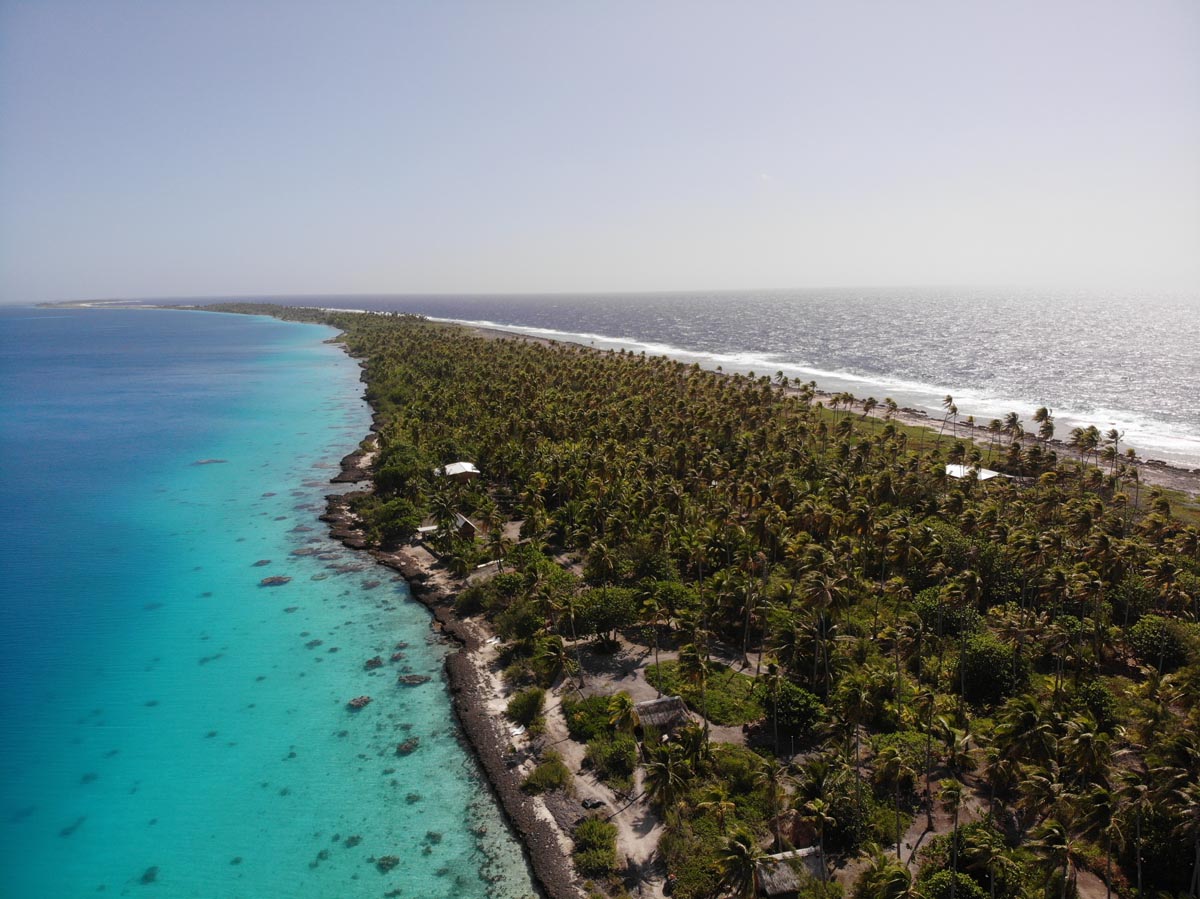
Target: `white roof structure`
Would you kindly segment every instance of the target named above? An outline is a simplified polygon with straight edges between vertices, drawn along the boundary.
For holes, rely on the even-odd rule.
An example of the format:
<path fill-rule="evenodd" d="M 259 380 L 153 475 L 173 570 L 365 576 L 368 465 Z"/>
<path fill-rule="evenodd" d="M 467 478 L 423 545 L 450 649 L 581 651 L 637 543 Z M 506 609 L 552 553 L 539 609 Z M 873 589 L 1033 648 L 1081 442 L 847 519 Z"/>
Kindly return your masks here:
<path fill-rule="evenodd" d="M 999 472 L 982 468 L 977 470 L 969 466 L 958 464 L 946 464 L 945 469 L 947 476 L 959 479 L 975 478 L 981 481 L 988 480 L 995 477 L 1004 476 Z"/>
<path fill-rule="evenodd" d="M 472 462 L 456 462 L 437 469 L 436 473 L 447 477 L 480 475 L 480 472 Z"/>

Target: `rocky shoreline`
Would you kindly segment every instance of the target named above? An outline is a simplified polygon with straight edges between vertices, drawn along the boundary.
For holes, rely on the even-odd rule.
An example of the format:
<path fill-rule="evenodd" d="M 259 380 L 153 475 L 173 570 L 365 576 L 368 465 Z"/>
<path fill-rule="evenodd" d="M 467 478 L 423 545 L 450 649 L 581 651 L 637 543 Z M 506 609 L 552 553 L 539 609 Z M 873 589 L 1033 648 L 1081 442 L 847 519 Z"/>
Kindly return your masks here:
<path fill-rule="evenodd" d="M 510 741 L 497 720 L 487 709 L 486 695 L 478 667 L 470 655 L 481 647 L 484 638 L 477 625 L 459 618 L 454 609 L 455 590 L 405 551 L 386 552 L 370 547 L 349 502 L 358 492 L 326 495 L 326 511 L 319 518 L 329 525 L 331 536 L 350 549 L 368 553 L 378 563 L 398 572 L 406 581 L 413 597 L 432 613 L 435 628 L 459 646 L 446 657 L 445 670 L 455 715 L 468 746 L 479 762 L 505 816 L 523 846 L 536 885 L 547 899 L 577 899 L 581 894 L 572 864 L 562 848 L 557 827 L 538 813 L 530 797 L 521 790 L 522 779 L 510 750 Z M 370 435 L 363 442 L 365 448 L 343 457 L 339 472 L 330 482 L 362 484 L 370 481 L 370 466 L 380 421 L 375 414 Z"/>

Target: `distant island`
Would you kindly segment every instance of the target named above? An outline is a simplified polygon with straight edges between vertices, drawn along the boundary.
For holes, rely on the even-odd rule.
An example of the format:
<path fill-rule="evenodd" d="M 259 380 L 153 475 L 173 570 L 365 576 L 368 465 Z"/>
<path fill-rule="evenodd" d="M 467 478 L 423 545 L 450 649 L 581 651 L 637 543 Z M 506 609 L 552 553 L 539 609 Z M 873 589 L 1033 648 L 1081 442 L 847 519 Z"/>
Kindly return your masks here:
<path fill-rule="evenodd" d="M 445 630 L 465 645 L 447 664 L 461 722 L 530 855 L 541 886 L 552 896 L 775 896 L 951 899 L 1195 895 L 1200 874 L 1200 516 L 1190 495 L 1163 490 L 1100 433 L 1073 435 L 1068 452 L 1012 422 L 970 441 L 958 424 L 900 422 L 897 409 L 769 376 L 722 375 L 675 361 L 471 330 L 408 316 L 234 304 L 206 308 L 328 324 L 361 366 L 376 425 L 345 463 L 346 480 L 371 479 L 368 488 L 329 500 L 334 534 L 402 572 Z"/>

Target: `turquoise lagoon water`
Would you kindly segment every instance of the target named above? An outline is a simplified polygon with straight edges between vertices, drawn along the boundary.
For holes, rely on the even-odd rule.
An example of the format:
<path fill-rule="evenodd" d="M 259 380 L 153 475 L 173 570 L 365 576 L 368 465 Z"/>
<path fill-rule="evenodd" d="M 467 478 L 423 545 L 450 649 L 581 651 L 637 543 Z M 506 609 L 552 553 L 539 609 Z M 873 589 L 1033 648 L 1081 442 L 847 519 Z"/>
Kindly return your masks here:
<path fill-rule="evenodd" d="M 0 895 L 13 899 L 124 895 L 148 897 L 233 897 L 520 896 L 534 892 L 519 850 L 458 737 L 440 669 L 445 648 L 432 638 L 426 611 L 408 599 L 405 584 L 328 540 L 318 518 L 338 459 L 353 448 L 370 423 L 354 363 L 328 343 L 329 329 L 247 317 L 160 311 L 11 309 L 0 311 L 0 568 Z M 399 671 L 430 675 L 431 682 L 410 688 L 396 684 Z M 349 711 L 345 702 L 362 693 L 375 698 L 364 710 Z M 389 854 L 402 861 L 382 874 L 372 860 Z M 285 586 L 262 587 L 258 581 L 274 574 L 292 578 Z M 417 736 L 417 751 L 398 756 L 397 743 Z M 387 664 L 368 672 L 363 662 L 379 653 Z"/>

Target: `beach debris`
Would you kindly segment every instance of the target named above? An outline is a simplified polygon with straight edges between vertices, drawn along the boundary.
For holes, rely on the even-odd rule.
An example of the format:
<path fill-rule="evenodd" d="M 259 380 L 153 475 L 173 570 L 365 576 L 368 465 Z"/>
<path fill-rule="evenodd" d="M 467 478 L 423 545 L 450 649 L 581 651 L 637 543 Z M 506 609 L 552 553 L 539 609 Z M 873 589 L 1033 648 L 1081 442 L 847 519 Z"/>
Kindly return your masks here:
<path fill-rule="evenodd" d="M 397 856 L 391 855 L 386 855 L 379 858 L 375 861 L 375 865 L 381 873 L 388 873 L 398 865 L 400 860 Z"/>
<path fill-rule="evenodd" d="M 365 661 L 363 665 L 364 669 L 369 671 L 382 667 L 384 663 L 380 656 L 376 656 Z"/>
<path fill-rule="evenodd" d="M 140 879 L 140 883 L 144 885 L 148 885 L 157 881 L 159 870 L 159 866 L 151 866 L 145 870 Z"/>
<path fill-rule="evenodd" d="M 253 563 L 253 567 L 263 567 L 270 564 L 272 560 L 268 559 L 260 559 Z"/>
<path fill-rule="evenodd" d="M 426 675 L 412 674 L 401 674 L 398 678 L 397 683 L 404 686 L 417 686 L 429 682 L 432 678 Z"/>
<path fill-rule="evenodd" d="M 278 586 L 286 584 L 290 582 L 292 578 L 289 576 L 275 575 L 277 576 L 270 576 L 261 580 L 258 586 L 269 587 Z"/>
<path fill-rule="evenodd" d="M 402 742 L 397 744 L 396 751 L 396 755 L 406 755 L 410 754 L 418 748 L 419 744 L 419 737 L 412 737 Z"/>
<path fill-rule="evenodd" d="M 371 697 L 366 695 L 361 695 L 350 700 L 347 704 L 350 708 L 355 710 L 362 709 L 372 701 Z"/>

